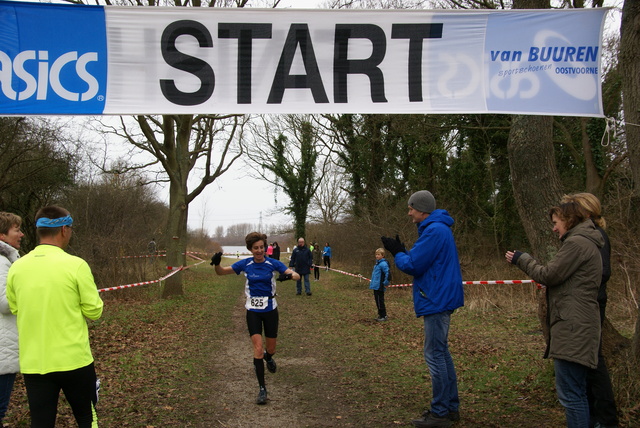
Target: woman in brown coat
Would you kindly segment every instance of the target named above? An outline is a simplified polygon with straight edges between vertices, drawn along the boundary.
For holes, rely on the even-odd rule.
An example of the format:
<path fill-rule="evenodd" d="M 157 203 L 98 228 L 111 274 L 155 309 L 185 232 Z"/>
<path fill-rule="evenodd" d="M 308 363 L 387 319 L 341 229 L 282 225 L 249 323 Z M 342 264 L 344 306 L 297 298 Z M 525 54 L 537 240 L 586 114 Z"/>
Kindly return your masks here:
<path fill-rule="evenodd" d="M 570 202 L 551 209 L 549 215 L 553 224 L 553 231 L 559 235 L 562 245 L 555 257 L 546 265 L 542 265 L 526 253 L 508 251 L 505 255 L 507 261 L 517 266 L 537 282 L 546 286 L 548 307 L 547 322 L 550 331 L 545 358 L 553 358 L 556 377 L 556 388 L 559 400 L 564 407 L 567 420 L 567 426 L 571 428 L 584 428 L 589 426 L 589 412 L 586 381 L 587 369 L 597 368 L 600 331 L 600 320 L 597 296 L 602 274 L 602 264 L 600 249 L 605 242 L 585 211 L 576 202 Z"/>

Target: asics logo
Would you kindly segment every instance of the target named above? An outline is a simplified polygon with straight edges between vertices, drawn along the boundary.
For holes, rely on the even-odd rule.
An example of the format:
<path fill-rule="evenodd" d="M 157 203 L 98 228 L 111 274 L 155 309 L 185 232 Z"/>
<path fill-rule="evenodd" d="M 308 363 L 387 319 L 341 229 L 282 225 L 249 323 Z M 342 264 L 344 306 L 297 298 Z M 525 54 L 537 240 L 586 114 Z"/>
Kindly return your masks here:
<path fill-rule="evenodd" d="M 87 69 L 87 64 L 98 61 L 98 52 L 88 52 L 79 56 L 77 51 L 67 52 L 56 58 L 50 58 L 49 52 L 45 50 L 26 50 L 19 53 L 12 58 L 4 52 L 0 50 L 0 88 L 2 93 L 8 99 L 20 101 L 29 99 L 35 96 L 37 100 L 47 100 L 50 90 L 63 99 L 70 101 L 88 101 L 95 97 L 99 90 L 99 82 Z M 65 77 L 74 72 L 79 80 L 72 89 L 66 82 L 67 87 L 61 82 L 61 74 L 65 69 Z M 64 81 L 69 82 L 69 77 Z"/>

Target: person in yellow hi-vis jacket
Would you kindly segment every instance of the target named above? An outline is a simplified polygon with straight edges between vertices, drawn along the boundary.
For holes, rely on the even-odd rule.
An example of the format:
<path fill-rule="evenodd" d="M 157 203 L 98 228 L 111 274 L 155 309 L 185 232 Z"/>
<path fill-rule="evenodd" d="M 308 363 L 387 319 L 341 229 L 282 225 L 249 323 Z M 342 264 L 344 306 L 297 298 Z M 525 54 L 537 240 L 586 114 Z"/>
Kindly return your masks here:
<path fill-rule="evenodd" d="M 36 215 L 36 225 L 39 244 L 33 251 L 16 261 L 9 270 L 7 280 L 7 298 L 12 313 L 16 315 L 19 338 L 19 361 L 26 388 L 31 416 L 31 427 L 46 428 L 55 426 L 59 393 L 63 391 L 80 428 L 98 427 L 95 409 L 98 385 L 85 317 L 94 320 L 102 315 L 103 303 L 100 297 L 89 265 L 82 259 L 65 252 L 71 238 L 73 220 L 66 209 L 55 206 L 41 208 Z"/>

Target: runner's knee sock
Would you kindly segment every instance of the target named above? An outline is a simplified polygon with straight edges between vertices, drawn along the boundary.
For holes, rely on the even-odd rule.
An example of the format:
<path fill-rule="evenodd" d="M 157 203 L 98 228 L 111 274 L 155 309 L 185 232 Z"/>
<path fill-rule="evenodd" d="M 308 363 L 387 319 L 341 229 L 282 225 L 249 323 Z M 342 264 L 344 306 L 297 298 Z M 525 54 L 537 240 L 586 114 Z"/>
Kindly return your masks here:
<path fill-rule="evenodd" d="M 262 358 L 254 358 L 254 361 L 253 359 L 256 374 L 259 384 L 259 386 L 264 388 L 265 386 L 265 374 L 264 359 Z"/>
<path fill-rule="evenodd" d="M 274 354 L 271 354 L 265 351 L 265 353 L 264 360 L 267 361 L 271 361 Z"/>

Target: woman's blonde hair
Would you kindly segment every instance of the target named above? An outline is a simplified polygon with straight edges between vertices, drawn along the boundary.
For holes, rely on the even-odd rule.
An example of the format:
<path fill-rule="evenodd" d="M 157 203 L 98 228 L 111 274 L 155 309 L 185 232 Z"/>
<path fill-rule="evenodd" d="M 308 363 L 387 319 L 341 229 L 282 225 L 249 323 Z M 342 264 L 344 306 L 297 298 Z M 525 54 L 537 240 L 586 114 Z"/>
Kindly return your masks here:
<path fill-rule="evenodd" d="M 561 202 L 563 203 L 570 202 L 574 202 L 581 206 L 585 210 L 596 225 L 603 229 L 606 229 L 606 222 L 604 218 L 601 214 L 602 210 L 600 201 L 596 196 L 590 193 L 585 192 L 581 193 L 577 193 L 563 196 Z"/>

